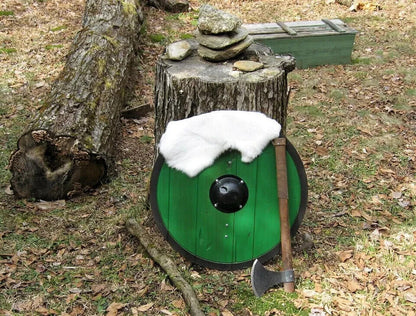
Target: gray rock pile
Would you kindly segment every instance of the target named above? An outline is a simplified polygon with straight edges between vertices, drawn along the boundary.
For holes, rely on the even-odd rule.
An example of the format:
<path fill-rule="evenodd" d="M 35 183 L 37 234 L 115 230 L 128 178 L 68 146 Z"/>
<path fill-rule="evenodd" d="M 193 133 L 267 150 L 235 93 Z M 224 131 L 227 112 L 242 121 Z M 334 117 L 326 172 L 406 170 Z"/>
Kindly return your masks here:
<path fill-rule="evenodd" d="M 165 55 L 167 59 L 178 61 L 183 60 L 197 50 L 199 56 L 207 60 L 217 62 L 224 61 L 235 57 L 247 49 L 253 42 L 253 38 L 249 35 L 247 30 L 241 26 L 241 20 L 237 17 L 233 15 L 217 9 L 207 4 L 201 6 L 198 22 L 198 27 L 195 33 L 195 40 L 184 40 L 170 44 L 166 49 Z M 232 66 L 237 69 L 246 72 L 254 71 L 262 68 L 263 64 L 250 61 L 239 61 Z"/>
<path fill-rule="evenodd" d="M 234 57 L 242 52 L 253 43 L 252 37 L 248 35 L 248 31 L 241 26 L 241 20 L 237 17 L 233 15 L 217 9 L 205 3 L 200 9 L 198 24 L 198 28 L 195 35 L 196 40 L 199 44 L 198 53 L 202 58 L 212 61 L 223 61 Z"/>

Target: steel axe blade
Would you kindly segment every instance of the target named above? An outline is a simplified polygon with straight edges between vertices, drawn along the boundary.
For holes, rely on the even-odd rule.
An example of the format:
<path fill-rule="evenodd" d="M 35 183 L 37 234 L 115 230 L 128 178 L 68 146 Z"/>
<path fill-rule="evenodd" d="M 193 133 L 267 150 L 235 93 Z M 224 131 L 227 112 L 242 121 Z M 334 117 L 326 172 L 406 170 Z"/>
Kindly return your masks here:
<path fill-rule="evenodd" d="M 292 268 L 292 261 L 289 217 L 288 198 L 289 200 L 288 191 L 286 153 L 286 140 L 284 137 L 280 137 L 273 140 L 273 144 L 275 148 L 276 162 L 277 195 L 278 197 L 281 234 L 282 262 L 284 271 L 279 272 L 269 271 L 256 259 L 253 264 L 251 274 L 251 278 L 253 290 L 256 296 L 261 296 L 270 288 L 281 283 L 284 283 L 284 288 L 286 292 L 294 292 L 294 272 Z"/>
<path fill-rule="evenodd" d="M 261 263 L 261 262 L 256 259 L 253 263 L 251 271 L 251 282 L 254 293 L 257 297 L 261 297 L 266 291 L 273 287 L 282 283 L 287 283 L 294 282 L 295 278 L 294 277 L 294 270 L 276 271 L 270 271 L 265 268 Z"/>

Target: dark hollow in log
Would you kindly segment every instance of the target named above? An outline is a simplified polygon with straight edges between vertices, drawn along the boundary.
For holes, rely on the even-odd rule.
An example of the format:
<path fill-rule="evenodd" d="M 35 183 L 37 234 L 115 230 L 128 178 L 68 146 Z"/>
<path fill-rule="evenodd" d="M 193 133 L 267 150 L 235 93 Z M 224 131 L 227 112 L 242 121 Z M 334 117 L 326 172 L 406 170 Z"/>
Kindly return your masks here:
<path fill-rule="evenodd" d="M 14 175 L 13 180 L 13 189 L 18 188 L 18 192 L 20 196 L 34 196 L 46 200 L 51 200 L 55 197 L 69 196 L 83 189 L 94 187 L 97 183 L 97 179 L 101 179 L 106 173 L 106 164 L 104 159 L 99 156 L 79 149 L 76 138 L 69 136 L 56 136 L 45 130 L 36 130 L 25 134 L 21 136 L 18 142 L 18 149 L 12 158 Z"/>
<path fill-rule="evenodd" d="M 170 12 L 178 13 L 179 12 L 187 12 L 189 8 L 189 1 L 187 0 L 148 0 L 147 2 L 148 4 L 157 8 L 163 10 Z"/>
<path fill-rule="evenodd" d="M 194 53 L 189 57 L 179 62 L 166 59 L 163 55 L 157 62 L 154 99 L 155 109 L 155 139 L 157 144 L 169 121 L 183 119 L 211 111 L 228 109 L 261 112 L 278 121 L 282 126 L 283 135 L 285 132 L 289 91 L 287 83 L 287 73 L 293 70 L 295 66 L 295 59 L 290 56 L 276 56 L 267 48 L 261 45 L 253 44 L 241 55 L 236 59 L 218 63 L 209 62 L 199 57 L 195 51 L 197 45 L 193 41 Z M 233 67 L 233 63 L 237 60 L 254 60 L 264 64 L 264 68 L 251 72 L 236 71 Z"/>
<path fill-rule="evenodd" d="M 20 198 L 32 198 L 51 200 L 66 198 L 71 194 L 96 186 L 106 177 L 106 170 L 111 169 L 113 149 L 118 130 L 121 112 L 127 100 L 132 71 L 138 50 L 139 35 L 143 20 L 140 1 L 136 0 L 113 1 L 109 0 L 87 0 L 82 27 L 74 39 L 63 70 L 53 85 L 45 104 L 18 143 L 18 148 L 11 156 L 9 166 L 12 174 L 11 185 L 14 194 Z"/>

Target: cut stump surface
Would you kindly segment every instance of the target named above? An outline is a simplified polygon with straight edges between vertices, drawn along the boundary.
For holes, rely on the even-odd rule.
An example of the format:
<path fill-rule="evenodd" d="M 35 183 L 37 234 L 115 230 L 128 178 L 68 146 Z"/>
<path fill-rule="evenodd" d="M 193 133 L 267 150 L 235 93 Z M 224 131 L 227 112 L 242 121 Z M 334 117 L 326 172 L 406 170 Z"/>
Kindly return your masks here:
<path fill-rule="evenodd" d="M 285 132 L 288 100 L 289 96 L 287 81 L 287 73 L 294 69 L 295 61 L 293 57 L 275 55 L 266 47 L 254 44 L 238 57 L 225 62 L 213 63 L 205 60 L 196 54 L 197 44 L 193 42 L 194 51 L 191 56 L 181 61 L 172 61 L 163 56 L 158 60 L 156 70 L 155 99 L 155 138 L 158 143 L 169 121 L 183 119 L 216 110 L 240 110 L 261 112 L 278 121 L 282 126 L 283 133 Z M 264 64 L 264 68 L 251 72 L 243 72 L 233 67 L 233 63 L 238 60 L 252 60 Z"/>

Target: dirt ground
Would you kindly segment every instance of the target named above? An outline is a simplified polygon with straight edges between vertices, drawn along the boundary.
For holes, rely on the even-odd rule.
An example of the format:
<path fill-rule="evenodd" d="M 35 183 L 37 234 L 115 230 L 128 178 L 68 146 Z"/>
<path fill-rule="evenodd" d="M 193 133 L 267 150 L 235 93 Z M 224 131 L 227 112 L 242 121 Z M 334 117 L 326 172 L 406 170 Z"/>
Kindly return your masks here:
<path fill-rule="evenodd" d="M 15 148 L 17 139 L 42 103 L 63 66 L 73 38 L 81 25 L 84 0 L 5 0 L 0 3 L 0 128 L 2 151 L 0 158 L 0 315 L 188 315 L 184 301 L 160 268 L 152 262 L 135 238 L 128 233 L 124 224 L 131 215 L 141 220 L 163 251 L 173 257 L 186 278 L 195 289 L 205 314 L 212 315 L 415 315 L 416 305 L 415 227 L 416 177 L 416 2 L 411 0 L 366 2 L 363 10 L 352 12 L 347 6 L 330 1 L 273 1 L 269 0 L 211 1 L 191 1 L 191 11 L 183 14 L 170 14 L 151 7 L 144 7 L 146 18 L 140 58 L 140 80 L 131 105 L 153 104 L 154 63 L 168 43 L 180 39 L 194 30 L 198 7 L 205 2 L 237 15 L 246 23 L 311 20 L 326 18 L 340 18 L 358 31 L 352 55 L 352 63 L 296 70 L 288 76 L 292 91 L 289 112 L 288 136 L 301 155 L 308 175 L 309 197 L 307 215 L 294 241 L 294 264 L 297 278 L 295 294 L 287 294 L 277 287 L 258 300 L 251 292 L 249 269 L 234 271 L 214 271 L 191 263 L 174 252 L 161 238 L 153 223 L 147 204 L 148 183 L 154 160 L 153 111 L 143 118 L 122 120 L 117 155 L 117 177 L 90 193 L 67 201 L 47 202 L 14 199 L 9 189 L 8 157 Z M 267 267 L 278 271 L 279 257 Z"/>

